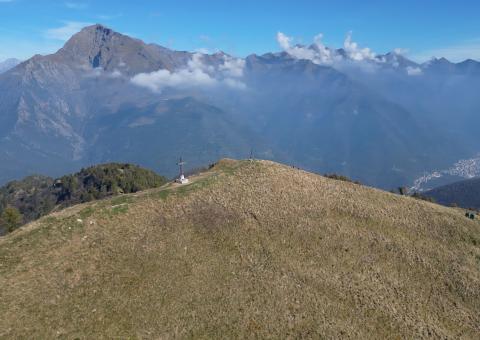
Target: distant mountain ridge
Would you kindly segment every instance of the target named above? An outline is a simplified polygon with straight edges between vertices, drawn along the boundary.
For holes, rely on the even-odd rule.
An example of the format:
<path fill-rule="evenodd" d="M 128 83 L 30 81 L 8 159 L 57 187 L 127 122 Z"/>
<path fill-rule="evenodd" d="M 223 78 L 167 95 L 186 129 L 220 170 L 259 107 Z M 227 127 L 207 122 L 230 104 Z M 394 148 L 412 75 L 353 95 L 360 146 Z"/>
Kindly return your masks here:
<path fill-rule="evenodd" d="M 425 192 L 424 195 L 434 198 L 436 202 L 447 206 L 456 205 L 460 207 L 480 209 L 480 178 L 475 178 L 452 183 L 447 185 L 441 186 Z"/>
<path fill-rule="evenodd" d="M 3 61 L 0 61 L 0 74 L 9 70 L 21 63 L 21 61 L 17 59 L 13 58 L 10 58 Z"/>
<path fill-rule="evenodd" d="M 479 135 L 475 128 L 480 119 L 477 113 L 480 105 L 476 90 L 480 84 L 477 61 L 454 64 L 439 58 L 420 65 L 395 52 L 381 56 L 349 47 L 333 50 L 318 44 L 307 47 L 284 44 L 284 52 L 236 58 L 224 53 L 206 54 L 176 51 L 128 37 L 101 25 L 86 27 L 74 36 L 56 53 L 46 56 L 36 56 L 0 75 L 0 183 L 29 174 L 40 173 L 57 176 L 88 164 L 116 161 L 138 163 L 168 175 L 174 175 L 176 159 L 181 155 L 194 167 L 210 163 L 221 157 L 245 158 L 253 150 L 259 157 L 277 160 L 322 173 L 339 173 L 371 185 L 389 189 L 412 182 L 427 170 L 444 168 L 458 160 L 478 153 Z"/>

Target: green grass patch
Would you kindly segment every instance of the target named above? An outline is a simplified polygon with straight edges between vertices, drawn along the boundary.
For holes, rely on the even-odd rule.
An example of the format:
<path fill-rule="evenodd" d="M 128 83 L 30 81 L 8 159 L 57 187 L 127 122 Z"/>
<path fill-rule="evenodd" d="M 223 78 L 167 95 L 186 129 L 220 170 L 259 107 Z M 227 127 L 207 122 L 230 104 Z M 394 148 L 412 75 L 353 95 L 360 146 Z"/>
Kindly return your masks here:
<path fill-rule="evenodd" d="M 122 214 L 127 212 L 129 208 L 128 205 L 124 204 L 124 205 L 114 207 L 111 211 L 113 215 L 115 215 Z"/>
<path fill-rule="evenodd" d="M 91 207 L 88 207 L 82 210 L 78 213 L 79 218 L 84 219 L 85 219 L 93 215 L 94 211 L 95 210 Z"/>
<path fill-rule="evenodd" d="M 56 224 L 56 229 L 61 232 L 63 236 L 71 237 L 71 236 L 74 232 L 83 231 L 86 222 L 81 218 L 82 222 L 77 221 L 80 219 L 76 216 L 72 216 L 59 220 L 58 220 Z"/>
<path fill-rule="evenodd" d="M 12 245 L 20 245 L 26 242 L 31 242 L 33 239 L 35 243 L 41 236 L 50 234 L 50 230 L 58 223 L 58 219 L 54 217 L 48 217 L 38 222 L 42 225 L 31 230 L 26 233 L 21 233 L 21 230 L 19 235 L 12 237 L 10 241 Z"/>
<path fill-rule="evenodd" d="M 53 216 L 49 216 L 44 218 L 41 221 L 42 223 L 47 224 L 52 224 L 57 222 L 58 220 L 59 219 Z"/>
<path fill-rule="evenodd" d="M 255 161 L 247 160 L 244 160 L 240 161 L 221 161 L 215 165 L 215 169 L 216 171 L 220 171 L 228 175 L 234 175 L 237 170 L 245 166 L 259 166 L 259 163 Z"/>
<path fill-rule="evenodd" d="M 180 187 L 178 187 L 175 191 L 175 193 L 181 196 L 183 196 L 191 192 L 199 190 L 208 186 L 214 182 L 216 178 L 216 176 L 212 175 L 212 176 L 205 178 L 199 180 L 190 184 L 184 185 Z"/>
<path fill-rule="evenodd" d="M 113 198 L 110 202 L 109 202 L 112 206 L 129 203 L 132 203 L 134 200 L 135 199 L 131 196 L 124 195 Z"/>
<path fill-rule="evenodd" d="M 168 189 L 164 190 L 163 190 L 156 193 L 153 195 L 157 198 L 160 198 L 162 200 L 166 200 L 169 195 L 171 194 L 170 190 L 166 190 Z"/>

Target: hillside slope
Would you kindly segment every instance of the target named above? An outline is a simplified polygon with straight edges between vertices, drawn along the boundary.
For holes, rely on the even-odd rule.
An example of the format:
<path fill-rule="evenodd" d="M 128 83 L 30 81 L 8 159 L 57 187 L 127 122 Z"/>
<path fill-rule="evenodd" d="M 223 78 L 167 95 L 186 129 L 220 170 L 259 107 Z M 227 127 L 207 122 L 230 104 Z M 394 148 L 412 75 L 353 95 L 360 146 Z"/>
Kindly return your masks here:
<path fill-rule="evenodd" d="M 288 337 L 331 338 L 476 338 L 480 332 L 480 222 L 466 219 L 461 211 L 319 176 L 267 161 L 239 161 L 223 160 L 209 171 L 194 178 L 189 185 L 168 184 L 160 188 L 112 199 L 76 206 L 42 219 L 0 240 L 0 337 L 137 338 L 168 338 L 179 337 L 202 338 Z"/>
<path fill-rule="evenodd" d="M 30 222 L 55 210 L 59 210 L 73 205 L 125 193 L 132 193 L 146 189 L 159 187 L 166 183 L 167 179 L 151 171 L 132 164 L 109 163 L 101 164 L 82 169 L 78 172 L 55 179 L 43 176 L 29 176 L 20 181 L 13 181 L 0 188 L 0 236 L 17 228 L 21 225 Z M 16 224 L 6 226 L 2 218 L 2 213 L 8 208 L 15 208 L 19 214 L 19 220 Z"/>
<path fill-rule="evenodd" d="M 454 204 L 466 208 L 473 208 L 480 209 L 480 178 L 475 178 L 452 183 L 425 192 L 425 195 L 434 198 L 439 204 L 450 205 Z"/>

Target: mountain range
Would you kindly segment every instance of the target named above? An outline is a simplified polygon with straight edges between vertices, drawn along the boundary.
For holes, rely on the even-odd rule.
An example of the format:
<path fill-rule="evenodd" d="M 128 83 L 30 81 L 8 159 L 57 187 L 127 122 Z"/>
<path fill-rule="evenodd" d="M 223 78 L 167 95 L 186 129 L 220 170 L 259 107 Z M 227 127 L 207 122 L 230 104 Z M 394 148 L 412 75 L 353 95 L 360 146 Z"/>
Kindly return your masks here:
<path fill-rule="evenodd" d="M 72 37 L 57 53 L 45 56 L 37 55 L 0 75 L 0 183 L 35 173 L 56 176 L 90 164 L 110 162 L 130 162 L 146 166 L 168 176 L 176 175 L 175 163 L 181 155 L 194 167 L 207 164 L 221 157 L 244 158 L 252 152 L 258 157 L 277 160 L 316 172 L 340 173 L 370 185 L 388 189 L 400 185 L 410 184 L 426 171 L 447 167 L 459 160 L 477 155 L 480 144 L 479 123 L 480 102 L 477 93 L 480 83 L 480 63 L 472 60 L 454 64 L 441 57 L 419 65 L 396 52 L 378 56 L 359 48 L 348 40 L 343 49 L 331 49 L 318 42 L 309 46 L 291 45 L 287 37 L 279 36 L 283 52 L 237 58 L 222 52 L 207 54 L 176 51 L 128 37 L 101 25 L 87 27 Z"/>

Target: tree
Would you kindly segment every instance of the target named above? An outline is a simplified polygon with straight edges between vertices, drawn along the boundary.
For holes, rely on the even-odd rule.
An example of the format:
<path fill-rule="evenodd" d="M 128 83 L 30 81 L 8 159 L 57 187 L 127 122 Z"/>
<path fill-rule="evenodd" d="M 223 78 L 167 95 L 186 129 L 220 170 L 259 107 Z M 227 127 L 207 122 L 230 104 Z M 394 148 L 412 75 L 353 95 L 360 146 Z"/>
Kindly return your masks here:
<path fill-rule="evenodd" d="M 22 216 L 21 214 L 16 208 L 12 207 L 6 207 L 0 217 L 0 224 L 7 232 L 11 232 L 20 226 L 20 225 L 22 221 Z"/>

